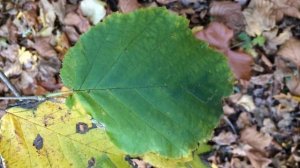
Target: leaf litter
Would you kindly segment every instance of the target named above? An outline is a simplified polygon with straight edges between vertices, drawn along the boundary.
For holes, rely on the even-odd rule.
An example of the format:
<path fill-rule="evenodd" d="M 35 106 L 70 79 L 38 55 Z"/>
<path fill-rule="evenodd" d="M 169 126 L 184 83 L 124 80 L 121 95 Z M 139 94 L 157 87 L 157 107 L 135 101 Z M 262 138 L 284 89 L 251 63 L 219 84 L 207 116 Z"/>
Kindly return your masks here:
<path fill-rule="evenodd" d="M 190 20 L 190 27 L 198 30 L 195 34 L 197 38 L 207 41 L 210 45 L 227 55 L 236 78 L 235 93 L 224 101 L 224 114 L 237 133 L 234 132 L 227 122 L 222 119 L 214 134 L 213 138 L 209 143 L 213 145 L 213 150 L 208 159 L 213 166 L 222 167 L 299 167 L 300 158 L 299 151 L 300 100 L 298 46 L 300 34 L 299 1 L 295 0 L 251 0 L 219 1 L 213 0 L 209 1 L 203 0 L 159 0 L 155 1 L 151 0 L 128 1 L 122 0 L 116 6 L 122 12 L 129 12 L 142 7 L 165 6 L 170 10 L 186 17 Z M 94 13 L 87 14 L 80 6 L 80 1 L 74 0 L 51 1 L 45 0 L 38 1 L 19 1 L 5 2 L 0 5 L 0 67 L 8 76 L 16 87 L 25 95 L 38 95 L 53 91 L 61 90 L 62 86 L 58 75 L 60 64 L 65 52 L 78 40 L 79 36 L 104 17 L 114 11 L 109 5 L 103 10 L 101 15 Z M 249 46 L 256 53 L 255 57 L 245 51 L 238 37 L 239 32 L 245 32 L 251 40 L 259 36 L 265 37 L 266 42 L 261 46 L 255 45 Z M 6 87 L 1 83 L 0 88 L 0 95 L 11 95 Z M 5 108 L 9 101 L 1 101 L 1 108 Z M 141 165 L 146 165 L 138 160 L 131 159 Z M 94 165 L 91 157 L 87 165 Z M 4 158 L 0 157 L 2 164 Z"/>

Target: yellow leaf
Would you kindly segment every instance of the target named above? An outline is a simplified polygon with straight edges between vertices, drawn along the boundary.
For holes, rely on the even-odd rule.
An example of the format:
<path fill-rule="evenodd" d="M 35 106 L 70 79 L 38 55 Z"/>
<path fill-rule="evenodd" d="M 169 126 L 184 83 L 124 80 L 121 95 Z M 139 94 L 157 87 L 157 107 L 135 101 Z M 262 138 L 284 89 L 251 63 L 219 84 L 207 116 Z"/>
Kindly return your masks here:
<path fill-rule="evenodd" d="M 91 118 L 86 113 L 75 109 L 71 111 L 63 104 L 55 103 L 47 101 L 41 104 L 33 114 L 33 110 L 28 110 L 20 108 L 11 108 L 0 121 L 0 154 L 5 160 L 7 166 L 16 168 L 20 167 L 24 168 L 31 167 L 53 167 L 58 168 L 79 167 L 77 168 L 88 167 L 103 167 L 107 168 L 130 167 L 125 160 L 124 154 L 113 145 L 108 138 L 104 130 L 92 127 Z"/>

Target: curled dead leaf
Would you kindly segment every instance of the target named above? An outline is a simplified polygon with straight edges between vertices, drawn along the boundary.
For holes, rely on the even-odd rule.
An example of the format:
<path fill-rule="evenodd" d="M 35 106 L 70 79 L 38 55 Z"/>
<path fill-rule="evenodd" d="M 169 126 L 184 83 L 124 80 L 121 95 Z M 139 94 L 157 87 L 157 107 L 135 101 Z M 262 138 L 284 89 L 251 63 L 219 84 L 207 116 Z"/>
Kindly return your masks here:
<path fill-rule="evenodd" d="M 212 46 L 223 52 L 225 52 L 229 47 L 230 41 L 233 36 L 233 31 L 227 27 L 223 24 L 218 22 L 211 22 L 207 28 L 201 31 L 195 33 L 196 38 L 203 40 L 207 42 Z"/>
<path fill-rule="evenodd" d="M 242 13 L 241 6 L 240 4 L 229 1 L 213 1 L 213 3 L 211 5 L 210 11 L 209 11 L 211 16 L 214 16 L 217 21 L 219 22 L 223 22 L 225 25 L 234 30 L 237 31 L 243 30 L 245 26 L 245 22 L 244 17 Z"/>

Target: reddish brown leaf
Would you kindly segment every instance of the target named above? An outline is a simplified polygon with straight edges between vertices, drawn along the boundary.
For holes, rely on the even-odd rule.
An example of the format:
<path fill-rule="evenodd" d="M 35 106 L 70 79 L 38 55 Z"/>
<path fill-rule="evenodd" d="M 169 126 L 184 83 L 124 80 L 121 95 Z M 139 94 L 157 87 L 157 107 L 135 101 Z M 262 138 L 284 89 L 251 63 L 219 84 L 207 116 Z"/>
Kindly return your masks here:
<path fill-rule="evenodd" d="M 141 7 L 141 6 L 138 2 L 137 0 L 119 0 L 119 1 L 118 5 L 120 10 L 124 13 L 128 13 L 133 11 Z"/>
<path fill-rule="evenodd" d="M 34 41 L 35 41 L 33 45 L 32 46 L 39 54 L 40 55 L 44 57 L 50 57 L 57 56 L 57 54 L 52 45 L 51 44 L 51 37 L 36 37 Z"/>
<path fill-rule="evenodd" d="M 73 26 L 77 27 L 80 32 L 83 33 L 87 31 L 89 29 L 90 25 L 90 24 L 87 18 L 83 17 L 82 15 L 75 12 L 71 12 L 67 14 L 64 19 L 64 24 L 69 26 Z"/>
<path fill-rule="evenodd" d="M 246 54 L 242 52 L 237 52 L 230 50 L 226 50 L 228 51 L 224 53 L 228 56 L 229 60 L 229 65 L 230 65 L 233 72 L 238 79 L 242 79 L 249 80 L 251 76 L 251 70 L 252 70 L 251 66 L 253 63 L 253 58 L 247 54 Z"/>
<path fill-rule="evenodd" d="M 251 75 L 251 66 L 253 63 L 253 58 L 249 55 L 246 54 L 242 52 L 238 52 L 230 50 L 229 46 L 231 38 L 233 37 L 233 31 L 224 25 L 224 24 L 216 22 L 212 22 L 206 29 L 195 33 L 195 36 L 199 39 L 203 40 L 207 42 L 218 50 L 223 53 L 228 57 L 228 61 L 231 68 L 231 69 L 235 75 L 236 78 L 241 79 L 249 80 Z"/>
<path fill-rule="evenodd" d="M 204 30 L 200 31 L 195 34 L 197 38 L 203 40 L 207 42 L 212 46 L 216 48 L 221 51 L 225 52 L 229 47 L 230 41 L 233 36 L 233 31 L 225 26 L 224 24 L 217 22 L 213 22 L 209 24 L 209 26 Z"/>

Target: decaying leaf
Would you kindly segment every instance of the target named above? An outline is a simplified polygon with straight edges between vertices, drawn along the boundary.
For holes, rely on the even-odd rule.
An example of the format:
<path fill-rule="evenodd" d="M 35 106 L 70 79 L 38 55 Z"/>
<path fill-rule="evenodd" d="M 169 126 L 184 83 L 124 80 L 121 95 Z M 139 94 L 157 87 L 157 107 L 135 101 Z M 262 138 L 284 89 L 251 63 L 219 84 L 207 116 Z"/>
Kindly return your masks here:
<path fill-rule="evenodd" d="M 278 46 L 284 43 L 293 36 L 292 35 L 290 28 L 287 28 L 283 30 L 284 31 L 278 34 L 279 29 L 275 29 L 271 31 L 265 32 L 263 32 L 263 35 L 266 39 L 266 43 L 263 47 L 267 54 L 275 54 L 273 53 L 277 52 L 277 46 Z"/>
<path fill-rule="evenodd" d="M 248 6 L 243 12 L 246 22 L 246 32 L 251 36 L 261 35 L 263 31 L 268 31 L 275 27 L 276 21 L 276 16 L 272 13 L 273 11 L 273 4 L 271 1 L 267 0 L 251 0 L 249 5 Z"/>
<path fill-rule="evenodd" d="M 17 108 L 10 109 L 1 120 L 0 135 L 0 152 L 8 167 L 87 167 L 91 158 L 94 158 L 95 167 L 130 167 L 124 159 L 124 154 L 115 148 L 109 140 L 105 132 L 97 128 L 94 128 L 83 134 L 76 133 L 76 123 L 81 122 L 87 123 L 89 127 L 93 127 L 89 117 L 85 112 L 77 110 L 69 111 L 67 107 L 63 104 L 48 102 L 43 102 L 37 109 L 33 115 L 32 110 Z"/>
<path fill-rule="evenodd" d="M 270 135 L 261 133 L 262 132 L 258 132 L 255 127 L 249 127 L 245 129 L 241 132 L 241 140 L 245 143 L 249 145 L 255 149 L 261 151 L 259 152 L 264 152 L 266 147 L 267 147 L 271 144 L 272 140 L 272 137 Z"/>
<path fill-rule="evenodd" d="M 274 12 L 276 15 L 276 21 L 278 21 L 282 19 L 284 15 L 290 16 L 293 17 L 300 18 L 300 1 L 298 0 L 272 0 L 272 1 L 274 4 L 275 11 Z"/>
<path fill-rule="evenodd" d="M 37 37 L 34 39 L 34 43 L 30 45 L 32 46 L 31 47 L 35 49 L 38 53 L 41 56 L 50 58 L 48 57 L 57 57 L 57 53 L 54 49 L 54 47 L 50 44 L 54 43 L 51 41 L 53 41 L 51 36 L 47 37 Z"/>
<path fill-rule="evenodd" d="M 292 62 L 298 67 L 300 66 L 300 40 L 299 40 L 292 38 L 290 39 L 284 43 L 284 44 L 280 49 L 277 54 L 278 55 L 279 55 L 283 58 Z"/>
<path fill-rule="evenodd" d="M 265 31 L 269 31 L 276 26 L 276 21 L 280 21 L 283 17 L 285 15 L 300 18 L 300 1 L 296 0 L 251 0 L 249 5 L 248 6 L 243 12 L 244 15 L 247 23 L 246 28 L 247 33 L 252 36 L 258 35 L 262 35 L 260 34 Z"/>
<path fill-rule="evenodd" d="M 236 32 L 243 30 L 245 26 L 245 22 L 244 17 L 242 13 L 241 6 L 240 4 L 229 1 L 213 1 L 213 2 L 211 5 L 210 11 L 209 11 L 211 15 L 215 17 L 216 21 L 221 22 L 222 22 L 227 26 L 233 30 L 238 31 Z"/>
<path fill-rule="evenodd" d="M 217 49 L 228 57 L 228 62 L 233 72 L 238 79 L 244 79 L 249 80 L 251 75 L 251 71 L 252 69 L 251 67 L 253 63 L 253 58 L 249 55 L 242 52 L 236 51 L 232 51 L 229 46 L 231 38 L 233 37 L 233 31 L 225 26 L 224 24 L 216 22 L 213 22 L 209 24 L 209 25 L 206 29 L 198 32 L 196 32 L 195 36 L 200 39 L 208 42 L 209 44 Z"/>
<path fill-rule="evenodd" d="M 272 160 L 263 155 L 261 152 L 250 149 L 251 150 L 246 151 L 247 155 L 247 157 L 248 157 L 250 161 L 252 166 L 255 168 L 267 168 L 268 166 L 272 161 Z"/>
<path fill-rule="evenodd" d="M 88 19 L 84 17 L 79 13 L 78 15 L 78 13 L 73 11 L 74 12 L 70 12 L 67 14 L 66 15 L 64 19 L 64 24 L 68 26 L 73 26 L 77 27 L 80 32 L 83 33 L 87 31 L 90 27 L 90 25 Z"/>
<path fill-rule="evenodd" d="M 39 3 L 40 9 L 40 14 L 39 18 L 40 18 L 44 27 L 48 27 L 52 29 L 54 28 L 54 24 L 56 17 L 56 15 L 53 7 L 51 3 L 47 0 L 40 0 L 40 5 Z"/>
<path fill-rule="evenodd" d="M 18 59 L 18 55 L 20 46 L 16 44 L 11 44 L 13 45 L 8 45 L 6 49 L 0 50 L 0 55 L 5 58 L 6 58 L 10 61 L 13 62 L 17 60 Z"/>
<path fill-rule="evenodd" d="M 119 0 L 119 1 L 118 5 L 120 10 L 122 11 L 120 12 L 127 13 L 131 12 L 133 11 L 139 8 L 140 8 L 141 5 L 139 4 L 137 0 Z"/>
<path fill-rule="evenodd" d="M 230 132 L 222 132 L 217 136 L 215 136 L 212 140 L 219 145 L 229 145 L 237 140 L 237 135 L 234 134 Z"/>

